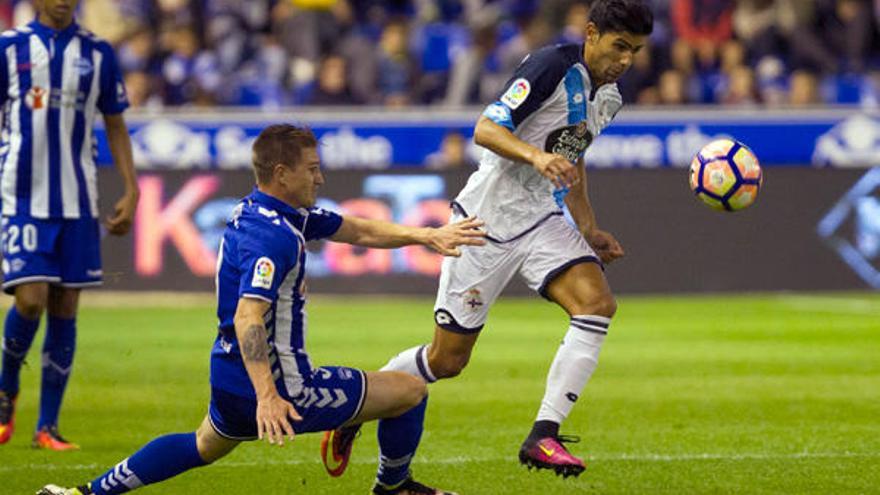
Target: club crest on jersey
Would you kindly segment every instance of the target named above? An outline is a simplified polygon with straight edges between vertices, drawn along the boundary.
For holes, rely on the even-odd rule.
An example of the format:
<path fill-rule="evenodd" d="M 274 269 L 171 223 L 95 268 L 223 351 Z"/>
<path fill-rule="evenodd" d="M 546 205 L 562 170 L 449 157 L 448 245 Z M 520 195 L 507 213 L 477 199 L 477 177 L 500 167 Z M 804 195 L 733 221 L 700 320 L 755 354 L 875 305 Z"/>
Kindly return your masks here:
<path fill-rule="evenodd" d="M 530 92 L 530 85 L 529 81 L 523 78 L 521 78 L 514 81 L 508 90 L 502 95 L 501 100 L 503 103 L 511 109 L 516 109 L 526 100 Z"/>
<path fill-rule="evenodd" d="M 268 257 L 262 257 L 257 260 L 252 280 L 251 287 L 259 288 L 270 289 L 272 285 L 273 277 L 275 269 L 274 264 Z"/>
<path fill-rule="evenodd" d="M 93 71 L 93 65 L 90 59 L 81 57 L 74 60 L 73 65 L 74 67 L 81 76 L 85 76 L 89 74 Z"/>
<path fill-rule="evenodd" d="M 27 106 L 33 110 L 42 109 L 46 107 L 46 102 L 47 90 L 38 86 L 33 86 L 28 92 L 25 98 Z"/>

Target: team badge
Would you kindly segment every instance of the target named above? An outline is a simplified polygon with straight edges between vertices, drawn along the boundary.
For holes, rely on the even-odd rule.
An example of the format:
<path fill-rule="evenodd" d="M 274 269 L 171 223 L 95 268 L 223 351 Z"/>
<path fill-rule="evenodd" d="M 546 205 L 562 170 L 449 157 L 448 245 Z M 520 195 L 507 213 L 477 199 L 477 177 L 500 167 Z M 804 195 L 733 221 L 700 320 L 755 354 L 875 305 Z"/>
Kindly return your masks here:
<path fill-rule="evenodd" d="M 473 289 L 468 290 L 465 302 L 465 306 L 472 311 L 475 311 L 480 308 L 484 304 L 482 298 L 480 290 L 476 288 L 471 288 Z"/>
<path fill-rule="evenodd" d="M 511 109 L 516 109 L 526 100 L 530 92 L 530 85 L 529 81 L 523 78 L 515 80 L 508 90 L 502 95 L 501 100 L 503 103 Z"/>
<path fill-rule="evenodd" d="M 40 109 L 44 108 L 46 104 L 45 100 L 47 93 L 46 89 L 42 88 L 38 86 L 33 86 L 28 92 L 25 98 L 26 103 L 28 107 L 34 110 Z"/>
<path fill-rule="evenodd" d="M 257 260 L 251 285 L 256 288 L 270 289 L 272 285 L 273 277 L 275 269 L 274 264 L 268 257 L 262 257 Z"/>
<path fill-rule="evenodd" d="M 90 59 L 81 57 L 74 60 L 73 65 L 78 72 L 81 76 L 85 76 L 89 74 L 94 70 L 93 65 Z"/>

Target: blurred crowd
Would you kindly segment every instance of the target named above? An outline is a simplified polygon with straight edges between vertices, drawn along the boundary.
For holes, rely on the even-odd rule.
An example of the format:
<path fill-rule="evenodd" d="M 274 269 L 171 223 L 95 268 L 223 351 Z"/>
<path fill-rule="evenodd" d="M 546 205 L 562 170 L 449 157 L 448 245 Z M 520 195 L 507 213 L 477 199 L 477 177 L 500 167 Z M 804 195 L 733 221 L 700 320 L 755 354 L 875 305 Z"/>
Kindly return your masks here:
<path fill-rule="evenodd" d="M 115 44 L 133 107 L 237 105 L 273 108 L 289 105 L 482 105 L 495 97 L 526 53 L 551 43 L 583 42 L 590 1 L 558 0 L 80 0 L 79 23 Z M 758 106 L 841 104 L 880 106 L 880 0 L 645 0 L 652 4 L 657 21 L 648 47 L 638 54 L 630 71 L 619 83 L 626 102 L 654 105 L 711 104 Z M 29 0 L 4 0 L 0 6 L 0 29 L 29 20 L 34 15 Z"/>

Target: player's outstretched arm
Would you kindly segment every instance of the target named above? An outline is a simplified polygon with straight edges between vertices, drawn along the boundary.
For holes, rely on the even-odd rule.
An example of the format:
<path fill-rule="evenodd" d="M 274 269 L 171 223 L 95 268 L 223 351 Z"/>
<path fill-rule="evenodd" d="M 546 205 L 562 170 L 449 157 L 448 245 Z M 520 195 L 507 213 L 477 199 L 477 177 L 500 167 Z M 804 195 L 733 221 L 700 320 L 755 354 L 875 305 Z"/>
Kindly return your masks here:
<path fill-rule="evenodd" d="M 122 113 L 113 115 L 104 115 L 107 136 L 114 163 L 124 182 L 125 190 L 123 197 L 115 204 L 113 215 L 106 219 L 105 225 L 110 233 L 116 235 L 124 235 L 130 230 L 133 220 L 137 203 L 139 198 L 139 191 L 133 161 L 132 148 L 130 138 Z"/>
<path fill-rule="evenodd" d="M 437 228 L 427 227 L 411 227 L 378 220 L 365 219 L 351 216 L 344 216 L 342 225 L 330 240 L 366 247 L 383 248 L 395 248 L 408 245 L 420 244 L 446 256 L 460 256 L 460 251 L 457 246 L 466 245 L 479 246 L 485 244 L 485 232 L 479 229 L 483 226 L 483 221 L 472 217 Z"/>
<path fill-rule="evenodd" d="M 571 187 L 579 181 L 576 168 L 564 157 L 557 154 L 545 152 L 520 139 L 507 128 L 494 122 L 485 116 L 481 116 L 475 128 L 474 139 L 476 144 L 487 148 L 497 154 L 514 161 L 531 164 L 535 169 L 554 184 L 556 188 Z"/>
<path fill-rule="evenodd" d="M 234 319 L 235 330 L 245 368 L 254 387 L 257 399 L 257 414 L 258 436 L 261 440 L 266 436 L 270 444 L 277 442 L 283 447 L 285 433 L 292 442 L 294 435 L 294 431 L 290 423 L 290 419 L 297 421 L 302 419 L 292 404 L 281 397 L 275 387 L 270 367 L 268 337 L 264 323 L 263 316 L 270 307 L 269 303 L 260 299 L 243 297 L 239 299 Z"/>

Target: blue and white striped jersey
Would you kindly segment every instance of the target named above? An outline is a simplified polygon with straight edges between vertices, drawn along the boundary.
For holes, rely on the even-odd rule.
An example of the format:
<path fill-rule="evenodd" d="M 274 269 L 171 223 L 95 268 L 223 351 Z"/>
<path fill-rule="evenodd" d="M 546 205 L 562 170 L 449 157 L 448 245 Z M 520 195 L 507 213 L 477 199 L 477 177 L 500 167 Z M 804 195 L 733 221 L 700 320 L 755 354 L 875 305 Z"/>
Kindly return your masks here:
<path fill-rule="evenodd" d="M 211 368 L 211 383 L 213 387 L 244 397 L 254 398 L 255 393 L 243 363 L 234 327 L 234 315 L 240 298 L 257 298 L 272 304 L 264 319 L 269 339 L 271 367 L 278 391 L 294 399 L 308 383 L 312 373 L 312 366 L 305 348 L 306 328 L 305 295 L 305 242 L 332 236 L 342 224 L 342 216 L 319 208 L 296 209 L 267 194 L 255 190 L 237 205 L 223 235 L 218 259 L 216 284 L 218 303 L 219 332 L 212 351 Z"/>
<path fill-rule="evenodd" d="M 21 215 L 36 218 L 64 218 L 69 219 L 97 217 L 97 191 L 93 124 L 97 111 L 110 115 L 122 113 L 129 106 L 124 85 L 111 45 L 73 23 L 61 32 L 35 22 L 0 35 L 0 106 L 3 110 L 2 144 L 0 148 L 0 194 L 3 216 Z"/>
<path fill-rule="evenodd" d="M 543 48 L 527 56 L 516 70 L 498 100 L 488 106 L 482 115 L 507 128 L 520 139 L 542 150 L 562 155 L 574 164 L 582 157 L 594 138 L 610 123 L 623 103 L 616 84 L 606 84 L 597 88 L 593 87 L 583 54 L 583 44 L 568 44 Z M 490 238 L 503 241 L 515 238 L 536 225 L 549 215 L 558 214 L 566 190 L 554 190 L 553 184 L 528 164 L 513 162 L 485 148 L 479 167 L 455 201 L 469 215 L 479 216 L 485 223 Z"/>

